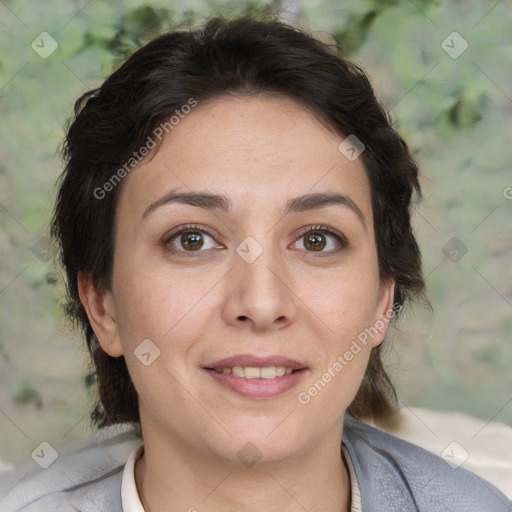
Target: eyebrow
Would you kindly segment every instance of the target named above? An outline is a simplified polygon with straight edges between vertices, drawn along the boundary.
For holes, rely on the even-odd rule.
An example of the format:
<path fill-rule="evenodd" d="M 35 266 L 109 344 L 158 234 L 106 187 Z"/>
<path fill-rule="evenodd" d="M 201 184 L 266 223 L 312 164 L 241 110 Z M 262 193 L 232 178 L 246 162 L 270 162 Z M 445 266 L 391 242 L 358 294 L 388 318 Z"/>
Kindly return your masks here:
<path fill-rule="evenodd" d="M 232 201 L 228 197 L 221 195 L 202 192 L 178 192 L 175 188 L 148 206 L 142 214 L 142 219 L 146 218 L 152 212 L 163 205 L 174 202 L 185 204 L 209 210 L 221 210 L 231 214 L 234 209 Z M 288 200 L 284 210 L 284 216 L 294 213 L 298 213 L 322 208 L 331 205 L 340 205 L 349 208 L 359 219 L 366 230 L 366 225 L 364 217 L 361 210 L 351 198 L 343 194 L 334 192 L 332 193 L 315 193 L 305 194 Z"/>

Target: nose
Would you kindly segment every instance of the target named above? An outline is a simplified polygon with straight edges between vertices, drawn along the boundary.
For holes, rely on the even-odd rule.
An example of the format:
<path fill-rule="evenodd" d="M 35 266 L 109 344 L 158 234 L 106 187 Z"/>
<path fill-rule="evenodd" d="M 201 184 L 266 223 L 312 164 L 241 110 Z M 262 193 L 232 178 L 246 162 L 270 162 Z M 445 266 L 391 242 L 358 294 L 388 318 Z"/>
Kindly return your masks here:
<path fill-rule="evenodd" d="M 279 330 L 291 324 L 295 319 L 297 311 L 297 297 L 292 289 L 288 274 L 281 259 L 277 256 L 264 253 L 249 264 L 236 254 L 235 261 L 228 278 L 229 283 L 225 301 L 223 305 L 222 312 L 225 322 L 236 327 L 259 332 L 270 330 Z"/>

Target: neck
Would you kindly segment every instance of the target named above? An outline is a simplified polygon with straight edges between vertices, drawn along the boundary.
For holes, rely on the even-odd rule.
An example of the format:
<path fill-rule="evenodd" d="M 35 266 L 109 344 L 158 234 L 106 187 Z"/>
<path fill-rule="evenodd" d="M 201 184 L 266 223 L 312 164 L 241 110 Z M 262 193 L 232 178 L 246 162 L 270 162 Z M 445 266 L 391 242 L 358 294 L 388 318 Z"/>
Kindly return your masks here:
<path fill-rule="evenodd" d="M 179 442 L 173 443 L 167 435 L 163 444 L 157 436 L 145 435 L 144 454 L 137 462 L 135 468 L 135 478 L 140 498 L 146 512 L 169 512 L 179 510 L 191 512 L 227 512 L 243 510 L 249 512 L 259 512 L 263 510 L 271 512 L 303 512 L 307 510 L 322 510 L 326 512 L 348 512 L 350 508 L 350 481 L 348 469 L 341 452 L 341 432 L 337 435 L 330 435 L 323 439 L 320 445 L 298 455 L 291 456 L 285 461 L 259 462 L 251 467 L 215 456 L 195 452 L 194 448 Z"/>

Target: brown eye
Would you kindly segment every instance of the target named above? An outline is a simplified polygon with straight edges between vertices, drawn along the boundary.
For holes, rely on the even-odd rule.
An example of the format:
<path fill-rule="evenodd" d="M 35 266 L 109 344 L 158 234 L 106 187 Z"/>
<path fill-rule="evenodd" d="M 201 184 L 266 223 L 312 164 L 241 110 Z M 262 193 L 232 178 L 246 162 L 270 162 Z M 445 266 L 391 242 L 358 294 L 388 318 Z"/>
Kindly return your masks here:
<path fill-rule="evenodd" d="M 344 235 L 326 226 L 314 226 L 306 230 L 302 231 L 302 234 L 298 240 L 293 244 L 296 248 L 304 250 L 308 252 L 316 252 L 319 256 L 333 254 L 348 247 L 348 242 Z"/>
<path fill-rule="evenodd" d="M 325 235 L 318 233 L 309 233 L 304 238 L 304 245 L 307 250 L 318 251 L 323 250 L 326 245 L 326 239 Z"/>
<path fill-rule="evenodd" d="M 174 253 L 192 253 L 196 252 L 201 253 L 209 249 L 214 249 L 219 247 L 212 235 L 201 229 L 189 227 L 184 227 L 164 240 L 165 247 L 170 251 Z"/>
<path fill-rule="evenodd" d="M 181 234 L 180 239 L 183 248 L 190 251 L 199 249 L 203 246 L 204 242 L 203 238 L 201 233 L 195 232 L 186 232 Z"/>

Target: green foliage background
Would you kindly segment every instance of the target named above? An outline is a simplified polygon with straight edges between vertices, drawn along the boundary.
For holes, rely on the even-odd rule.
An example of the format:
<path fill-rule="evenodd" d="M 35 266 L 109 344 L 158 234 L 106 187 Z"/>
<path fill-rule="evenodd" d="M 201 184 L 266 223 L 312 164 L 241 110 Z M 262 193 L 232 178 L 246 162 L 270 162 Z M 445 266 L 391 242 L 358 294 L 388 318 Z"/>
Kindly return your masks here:
<path fill-rule="evenodd" d="M 163 31 L 197 24 L 215 13 L 230 17 L 240 14 L 281 12 L 282 17 L 309 28 L 321 39 L 338 43 L 367 71 L 378 93 L 422 165 L 424 200 L 416 209 L 415 226 L 424 256 L 424 267 L 434 314 L 420 307 L 407 313 L 389 349 L 388 362 L 397 382 L 402 405 L 465 411 L 482 418 L 512 423 L 512 245 L 511 202 L 503 192 L 512 185 L 510 135 L 512 102 L 510 57 L 512 12 L 510 1 L 361 0 L 357 1 L 323 0 L 281 2 L 125 1 L 4 0 L 0 5 L 1 40 L 0 73 L 1 158 L 0 163 L 0 247 L 2 262 L 0 273 L 0 457 L 16 462 L 25 458 L 41 440 L 56 441 L 88 432 L 87 412 L 92 400 L 85 387 L 84 350 L 78 337 L 65 328 L 59 304 L 62 292 L 54 260 L 43 261 L 34 246 L 46 237 L 56 179 L 61 170 L 57 149 L 76 98 L 84 91 L 98 85 L 131 51 Z M 60 46 L 48 59 L 41 59 L 30 46 L 43 30 L 50 33 Z M 441 47 L 442 42 L 456 30 L 470 45 L 458 59 L 452 59 Z M 451 263 L 442 248 L 455 235 L 469 250 L 458 263 Z"/>

